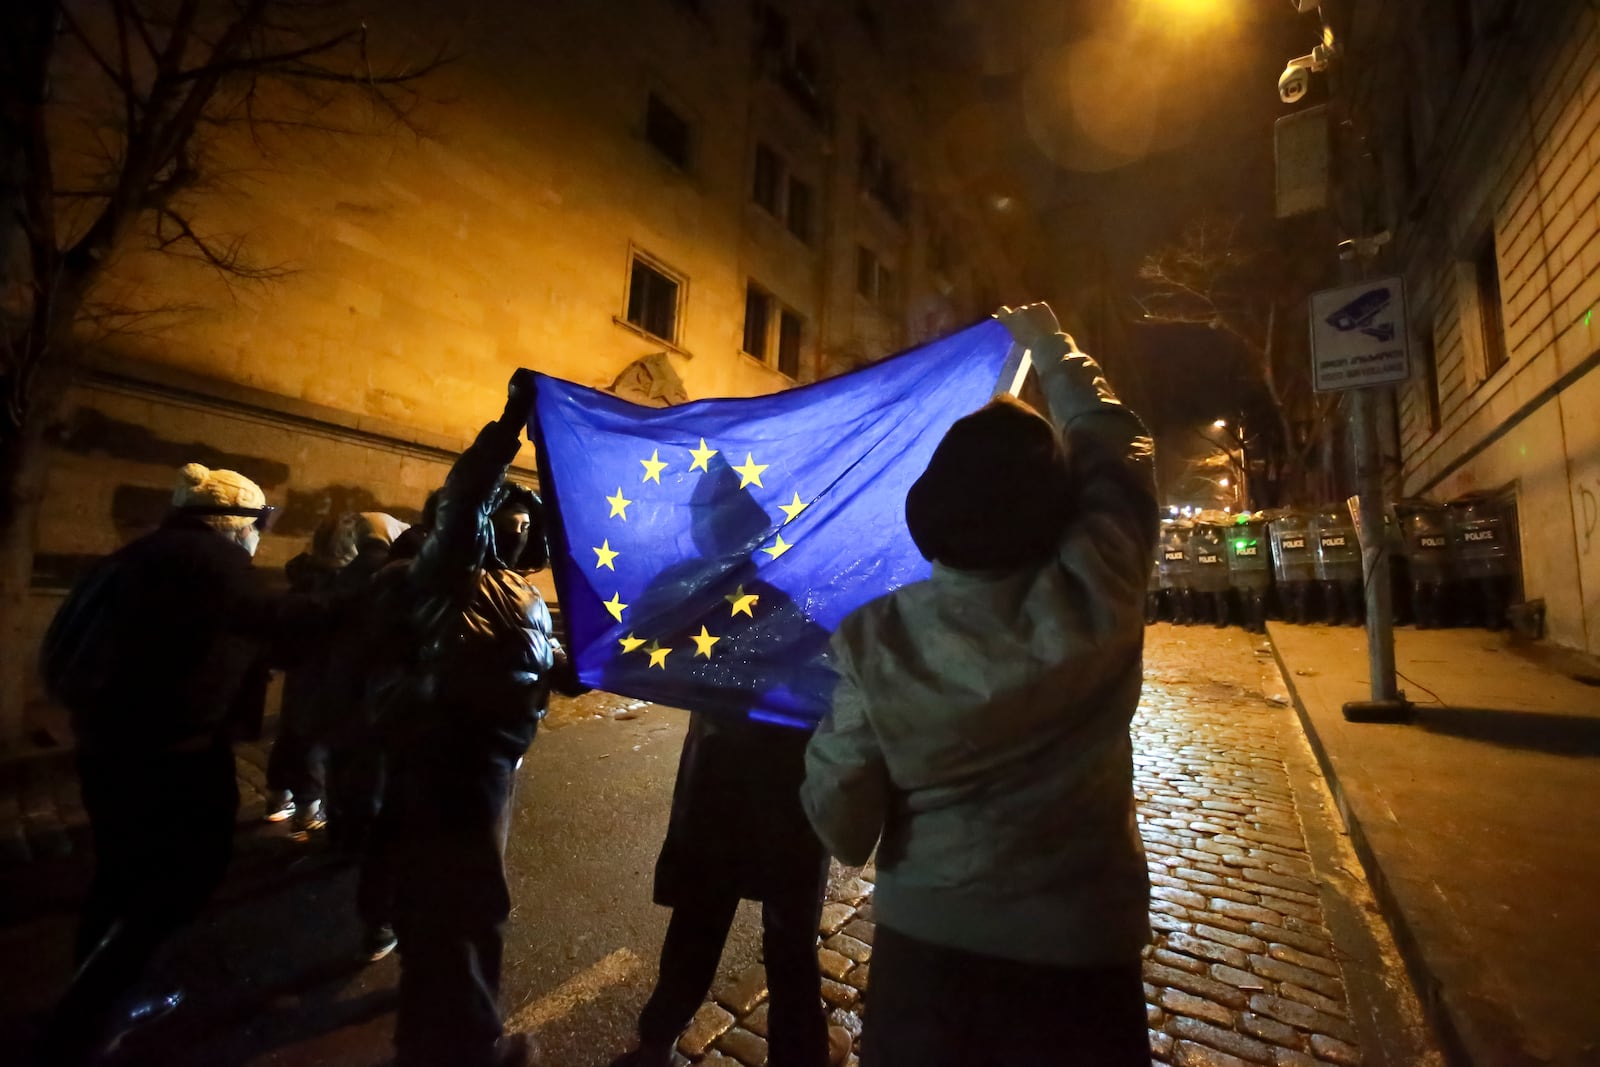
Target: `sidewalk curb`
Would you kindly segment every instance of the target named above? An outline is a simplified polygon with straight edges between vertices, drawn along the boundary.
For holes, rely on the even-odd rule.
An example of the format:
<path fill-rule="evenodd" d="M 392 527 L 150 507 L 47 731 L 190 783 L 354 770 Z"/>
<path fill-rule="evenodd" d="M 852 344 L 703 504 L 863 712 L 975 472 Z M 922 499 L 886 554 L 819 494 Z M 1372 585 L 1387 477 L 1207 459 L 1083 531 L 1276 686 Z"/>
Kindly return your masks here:
<path fill-rule="evenodd" d="M 1477 1030 L 1450 990 L 1446 989 L 1431 969 L 1416 934 L 1399 903 L 1359 819 L 1354 816 L 1334 766 L 1296 684 L 1292 670 L 1268 627 L 1267 637 L 1297 715 L 1375 897 L 1403 959 L 1414 990 L 1448 1064 L 1452 1067 L 1497 1067 L 1494 1061 L 1474 1054 L 1472 1050 L 1489 1046 L 1474 1039 Z"/>

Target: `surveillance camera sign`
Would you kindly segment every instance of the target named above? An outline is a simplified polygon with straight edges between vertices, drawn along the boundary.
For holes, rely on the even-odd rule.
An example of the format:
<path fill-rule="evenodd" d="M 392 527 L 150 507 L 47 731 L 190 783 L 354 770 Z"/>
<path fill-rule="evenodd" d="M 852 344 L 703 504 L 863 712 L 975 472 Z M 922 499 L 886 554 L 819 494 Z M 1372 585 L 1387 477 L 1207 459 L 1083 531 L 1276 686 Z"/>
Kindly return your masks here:
<path fill-rule="evenodd" d="M 1410 374 L 1403 286 L 1401 278 L 1392 277 L 1315 293 L 1311 295 L 1310 309 L 1314 388 L 1321 393 L 1382 385 L 1407 380 Z"/>

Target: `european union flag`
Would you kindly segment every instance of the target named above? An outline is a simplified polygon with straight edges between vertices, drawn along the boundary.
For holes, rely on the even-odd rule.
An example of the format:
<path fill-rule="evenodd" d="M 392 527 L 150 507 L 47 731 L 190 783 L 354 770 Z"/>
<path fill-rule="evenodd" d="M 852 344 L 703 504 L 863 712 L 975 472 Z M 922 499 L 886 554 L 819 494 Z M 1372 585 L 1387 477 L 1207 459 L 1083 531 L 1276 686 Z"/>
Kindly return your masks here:
<path fill-rule="evenodd" d="M 699 401 L 668 409 L 645 408 L 560 379 L 536 374 L 537 399 L 532 426 L 549 526 L 555 582 L 577 672 L 586 685 L 700 711 L 733 713 L 809 727 L 827 712 L 834 676 L 827 662 L 827 637 L 857 606 L 931 573 L 905 529 L 904 498 L 951 423 L 989 400 L 1013 343 L 1002 323 L 992 320 L 844 376 L 769 396 Z"/>

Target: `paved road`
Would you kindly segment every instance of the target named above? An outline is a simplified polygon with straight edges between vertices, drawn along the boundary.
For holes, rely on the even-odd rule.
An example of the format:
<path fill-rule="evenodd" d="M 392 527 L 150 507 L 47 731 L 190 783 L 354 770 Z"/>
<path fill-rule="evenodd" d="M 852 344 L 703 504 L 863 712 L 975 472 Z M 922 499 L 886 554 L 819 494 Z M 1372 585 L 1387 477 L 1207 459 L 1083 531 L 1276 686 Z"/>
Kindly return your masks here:
<path fill-rule="evenodd" d="M 1157 933 L 1145 965 L 1154 1058 L 1178 1065 L 1428 1063 L 1404 988 L 1356 867 L 1335 825 L 1291 710 L 1270 700 L 1277 676 L 1251 638 L 1239 632 L 1163 627 L 1151 631 L 1144 705 L 1136 722 L 1137 790 L 1153 880 L 1152 921 Z M 558 708 L 523 769 L 509 859 L 516 905 L 508 934 L 504 998 L 512 1025 L 536 1034 L 546 1063 L 563 1067 L 600 1067 L 625 1046 L 651 978 L 666 915 L 648 902 L 650 873 L 664 825 L 683 722 L 681 713 L 598 694 Z M 293 1067 L 375 1065 L 387 1061 L 395 962 L 355 967 L 350 877 L 271 830 L 248 841 L 215 915 L 167 966 L 193 976 L 194 1010 L 144 1047 L 154 1064 Z M 32 892 L 30 917 L 0 930 L 0 1049 L 11 1045 L 59 983 L 70 916 L 49 902 L 70 903 L 74 876 L 39 868 L 49 892 Z M 718 988 L 680 1047 L 695 1060 L 712 1066 L 760 1063 L 764 1017 L 754 909 L 746 906 L 737 922 Z M 835 1022 L 854 1030 L 869 977 L 873 924 L 871 869 L 835 872 L 824 922 L 822 957 Z"/>

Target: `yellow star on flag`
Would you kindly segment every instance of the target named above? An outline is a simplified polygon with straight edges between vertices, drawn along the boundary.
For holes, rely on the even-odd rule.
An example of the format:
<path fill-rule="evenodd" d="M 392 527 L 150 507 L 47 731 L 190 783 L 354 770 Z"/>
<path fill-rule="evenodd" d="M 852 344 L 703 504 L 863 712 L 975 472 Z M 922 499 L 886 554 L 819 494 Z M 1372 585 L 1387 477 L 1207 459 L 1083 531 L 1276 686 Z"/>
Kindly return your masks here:
<path fill-rule="evenodd" d="M 626 637 L 618 639 L 624 653 L 629 653 L 645 645 L 645 641 L 636 637 L 632 632 Z"/>
<path fill-rule="evenodd" d="M 646 649 L 649 656 L 649 667 L 659 667 L 664 670 L 666 656 L 673 650 L 668 647 L 660 646 L 658 642 L 652 642 Z"/>
<path fill-rule="evenodd" d="M 722 638 L 709 634 L 706 628 L 703 624 L 699 635 L 692 635 L 691 639 L 697 644 L 697 655 L 710 658 L 712 646 Z"/>
<path fill-rule="evenodd" d="M 626 522 L 626 508 L 633 502 L 624 497 L 620 486 L 615 495 L 606 498 L 612 507 L 609 517 L 620 517 Z"/>
<path fill-rule="evenodd" d="M 753 618 L 752 608 L 759 601 L 759 594 L 746 594 L 741 583 L 734 594 L 727 595 L 724 599 L 732 605 L 730 617 L 741 613 Z"/>
<path fill-rule="evenodd" d="M 612 598 L 608 601 L 604 601 L 603 604 L 611 614 L 618 622 L 622 622 L 622 612 L 630 605 L 620 602 L 620 594 L 614 593 Z"/>
<path fill-rule="evenodd" d="M 616 551 L 609 549 L 609 542 L 607 538 L 600 547 L 591 548 L 597 555 L 596 569 L 604 567 L 615 571 L 613 560 L 620 554 Z"/>
<path fill-rule="evenodd" d="M 791 503 L 784 505 L 779 505 L 779 509 L 785 514 L 785 524 L 796 518 L 809 505 L 802 501 L 797 492 L 796 492 Z"/>
<path fill-rule="evenodd" d="M 747 453 L 747 458 L 745 464 L 741 466 L 734 466 L 732 469 L 740 474 L 741 478 L 740 489 L 745 488 L 752 484 L 758 487 L 764 488 L 759 476 L 771 465 L 765 465 L 755 464 L 752 453 Z"/>
<path fill-rule="evenodd" d="M 764 553 L 768 554 L 770 558 L 776 559 L 790 549 L 792 546 L 784 541 L 780 534 L 776 537 L 774 546 L 761 549 Z"/>
<path fill-rule="evenodd" d="M 654 481 L 660 486 L 660 474 L 668 465 L 663 461 L 659 461 L 659 449 L 652 451 L 652 457 L 648 460 L 640 460 L 641 464 L 645 467 L 645 473 L 642 480 L 645 482 Z"/>
<path fill-rule="evenodd" d="M 709 459 L 717 454 L 717 450 L 709 449 L 706 445 L 705 440 L 702 436 L 698 449 L 691 449 L 690 454 L 695 458 L 689 471 L 700 470 L 709 472 L 708 465 Z"/>

